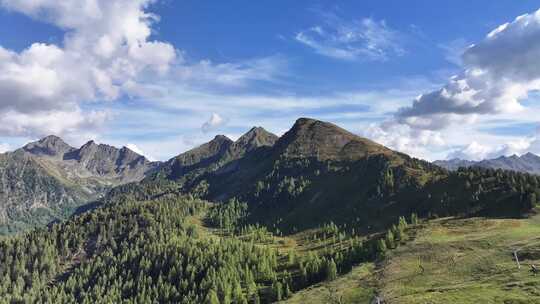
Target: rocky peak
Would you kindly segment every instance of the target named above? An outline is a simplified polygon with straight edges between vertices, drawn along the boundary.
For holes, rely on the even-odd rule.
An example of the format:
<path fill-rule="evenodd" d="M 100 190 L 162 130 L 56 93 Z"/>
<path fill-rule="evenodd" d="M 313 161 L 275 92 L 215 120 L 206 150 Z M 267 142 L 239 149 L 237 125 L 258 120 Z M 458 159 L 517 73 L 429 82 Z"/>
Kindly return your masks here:
<path fill-rule="evenodd" d="M 59 137 L 54 135 L 50 135 L 39 140 L 40 141 L 30 143 L 24 146 L 22 150 L 33 155 L 40 156 L 60 157 L 69 152 L 76 149 L 66 143 Z"/>
<path fill-rule="evenodd" d="M 251 151 L 259 147 L 264 146 L 273 146 L 278 139 L 278 136 L 274 135 L 274 134 L 267 131 L 261 127 L 254 127 L 239 138 L 234 144 L 235 147 L 243 150 L 247 152 Z"/>

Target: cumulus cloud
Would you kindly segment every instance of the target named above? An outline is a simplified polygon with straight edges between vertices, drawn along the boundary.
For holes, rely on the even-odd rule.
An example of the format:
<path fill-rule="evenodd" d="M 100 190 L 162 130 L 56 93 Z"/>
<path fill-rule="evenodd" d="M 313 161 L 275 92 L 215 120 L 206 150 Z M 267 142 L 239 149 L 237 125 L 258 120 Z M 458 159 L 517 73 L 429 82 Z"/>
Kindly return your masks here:
<path fill-rule="evenodd" d="M 226 119 L 222 117 L 218 114 L 216 113 L 212 113 L 211 116 L 208 121 L 205 122 L 201 127 L 202 131 L 205 133 L 210 132 L 208 131 L 214 130 L 220 127 L 225 125 L 227 123 L 227 119 Z"/>
<path fill-rule="evenodd" d="M 100 100 L 114 100 L 123 94 L 126 84 L 139 81 L 143 73 L 164 74 L 177 58 L 177 53 L 173 46 L 164 42 L 150 40 L 151 26 L 158 18 L 144 11 L 153 0 L 92 0 L 84 1 L 70 0 L 64 1 L 42 0 L 37 1 L 15 0 L 2 0 L 0 3 L 4 8 L 24 14 L 41 21 L 50 23 L 65 30 L 65 34 L 62 45 L 35 43 L 19 53 L 0 46 L 0 111 L 2 111 L 0 132 L 4 135 L 42 135 L 38 133 L 53 131 L 57 134 L 97 125 L 107 116 L 103 113 L 84 113 L 80 107 L 80 102 Z"/>
<path fill-rule="evenodd" d="M 531 91 L 540 90 L 540 29 L 540 10 L 518 17 L 512 22 L 501 25 L 486 36 L 480 43 L 473 45 L 466 49 L 461 58 L 464 69 L 460 74 L 451 78 L 447 85 L 436 91 L 420 96 L 413 102 L 412 106 L 401 109 L 396 116 L 399 122 L 406 124 L 415 128 L 428 129 L 441 129 L 457 122 L 474 121 L 475 115 L 479 115 L 520 112 L 524 108 L 519 102 L 526 98 Z"/>
<path fill-rule="evenodd" d="M 32 113 L 23 113 L 15 111 L 6 111 L 0 113 L 0 134 L 11 136 L 41 137 L 52 134 L 63 135 L 69 136 L 70 133 L 83 132 L 93 130 L 99 130 L 100 126 L 108 119 L 111 113 L 100 111 L 82 112 L 79 108 L 71 111 L 64 111 L 60 110 L 52 111 L 43 111 Z"/>
<path fill-rule="evenodd" d="M 297 41 L 311 48 L 318 54 L 338 59 L 349 60 L 384 61 L 391 56 L 399 56 L 404 54 L 405 52 L 400 43 L 400 34 L 388 26 L 384 20 L 375 20 L 371 18 L 365 18 L 358 21 L 347 22 L 336 15 L 328 13 L 324 15 L 324 25 L 314 26 L 308 29 L 298 32 L 295 37 Z"/>
<path fill-rule="evenodd" d="M 160 17 L 148 12 L 149 7 L 156 0 L 32 0 L 0 0 L 0 6 L 5 9 L 24 14 L 38 21 L 49 23 L 66 31 L 60 44 L 36 43 L 19 52 L 0 46 L 0 114 L 0 136 L 24 136 L 37 137 L 52 131 L 56 134 L 68 136 L 98 128 L 108 120 L 117 116 L 83 110 L 92 107 L 92 102 L 114 101 L 124 96 L 134 99 L 152 100 L 163 98 L 177 88 L 195 89 L 202 95 L 221 86 L 234 87 L 244 87 L 251 81 L 275 81 L 286 69 L 286 60 L 279 55 L 230 63 L 215 63 L 208 60 L 192 63 L 186 61 L 183 52 L 167 42 L 152 40 L 153 27 Z"/>
<path fill-rule="evenodd" d="M 388 121 L 381 124 L 372 124 L 362 132 L 362 135 L 372 139 L 377 142 L 396 150 L 422 158 L 426 159 L 430 159 L 430 155 L 433 149 L 446 147 L 447 145 L 441 133 L 436 131 L 424 130 L 411 128 L 410 126 L 397 123 L 390 121 Z"/>
<path fill-rule="evenodd" d="M 540 151 L 535 146 L 539 144 L 540 140 L 535 137 L 530 137 L 508 142 L 508 143 L 500 145 L 485 145 L 474 141 L 469 144 L 455 150 L 450 153 L 447 158 L 450 159 L 462 159 L 478 161 L 480 160 L 497 158 L 501 156 L 520 155 L 529 151 L 539 153 Z"/>

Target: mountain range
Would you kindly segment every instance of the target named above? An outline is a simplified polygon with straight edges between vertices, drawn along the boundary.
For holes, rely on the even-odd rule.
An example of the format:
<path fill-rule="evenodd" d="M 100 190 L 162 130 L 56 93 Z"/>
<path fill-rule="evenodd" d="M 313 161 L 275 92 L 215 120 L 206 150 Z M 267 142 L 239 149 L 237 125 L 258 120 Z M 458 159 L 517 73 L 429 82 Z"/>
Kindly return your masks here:
<path fill-rule="evenodd" d="M 57 137 L 50 136 L 12 152 L 0 155 L 0 200 L 5 234 L 40 226 L 30 232 L 0 238 L 0 298 L 10 303 L 277 303 L 352 303 L 432 303 L 477 303 L 479 298 L 495 303 L 532 303 L 539 298 L 531 287 L 540 281 L 523 269 L 516 268 L 514 258 L 532 266 L 540 261 L 538 234 L 538 198 L 540 194 L 540 176 L 475 166 L 452 171 L 393 150 L 327 122 L 301 117 L 283 136 L 279 137 L 259 127 L 252 128 L 235 141 L 220 134 L 207 143 L 160 163 L 152 162 L 126 148 L 119 149 L 91 141 L 79 148 L 73 148 Z"/>
<path fill-rule="evenodd" d="M 494 215 L 502 213 L 515 216 L 527 210 L 526 203 L 527 193 L 518 193 L 507 181 L 510 177 L 505 174 L 495 180 L 479 179 L 482 174 L 493 174 L 475 172 L 469 176 L 448 171 L 435 165 L 392 150 L 370 140 L 358 136 L 331 123 L 307 118 L 299 118 L 291 129 L 279 138 L 261 128 L 254 128 L 234 142 L 224 136 L 216 136 L 212 141 L 176 157 L 160 165 L 155 172 L 138 183 L 119 187 L 110 193 L 112 197 L 126 193 L 139 193 L 139 199 L 148 198 L 150 188 L 153 195 L 159 195 L 155 189 L 163 189 L 163 185 L 168 185 L 168 192 L 187 193 L 209 201 L 224 202 L 235 199 L 249 203 L 251 222 L 273 225 L 277 222 L 283 231 L 293 231 L 315 227 L 325 222 L 332 221 L 344 223 L 361 222 L 366 229 L 376 229 L 396 220 L 400 215 L 413 213 L 442 215 L 459 214 Z"/>
<path fill-rule="evenodd" d="M 474 161 L 458 159 L 444 160 L 435 161 L 434 164 L 450 170 L 456 170 L 461 167 L 478 167 L 496 169 L 509 170 L 526 173 L 535 174 L 540 174 L 540 156 L 530 153 L 528 153 L 521 156 L 514 155 L 510 156 L 501 156 L 497 158 L 478 161 Z"/>
<path fill-rule="evenodd" d="M 159 195 L 158 191 L 187 193 L 211 201 L 223 202 L 233 199 L 249 202 L 252 221 L 274 223 L 278 220 L 282 229 L 289 230 L 308 228 L 330 220 L 342 222 L 360 221 L 371 223 L 370 227 L 382 226 L 403 214 L 412 212 L 444 214 L 467 213 L 487 214 L 499 212 L 503 205 L 490 204 L 478 197 L 478 190 L 469 187 L 475 181 L 447 171 L 438 166 L 450 167 L 438 161 L 435 165 L 392 150 L 370 140 L 358 136 L 330 123 L 301 117 L 283 136 L 279 137 L 259 127 L 254 127 L 235 141 L 221 135 L 202 145 L 163 162 L 152 162 L 125 147 L 120 149 L 91 141 L 78 148 L 71 147 L 58 137 L 49 136 L 15 151 L 0 155 L 0 222 L 5 231 L 16 231 L 36 225 L 43 225 L 86 209 L 101 201 L 122 193 L 137 192 L 142 196 Z M 533 169 L 531 160 L 539 158 L 531 154 L 518 158 L 498 159 L 498 168 L 504 164 L 504 169 Z M 500 201 L 514 198 L 511 190 L 504 196 L 496 196 L 503 188 L 496 183 L 480 185 L 485 199 Z M 523 209 L 517 208 L 508 212 L 519 214 Z M 525 196 L 521 195 L 518 201 L 523 202 Z"/>
<path fill-rule="evenodd" d="M 16 151 L 0 154 L 0 226 L 10 224 L 10 229 L 15 231 L 32 224 L 45 224 L 55 219 L 64 218 L 78 207 L 98 199 L 113 187 L 123 184 L 142 180 L 147 175 L 157 168 L 158 164 L 150 161 L 125 147 L 120 149 L 91 141 L 78 148 L 71 147 L 60 138 L 56 136 L 48 136 L 38 141 L 30 143 Z"/>

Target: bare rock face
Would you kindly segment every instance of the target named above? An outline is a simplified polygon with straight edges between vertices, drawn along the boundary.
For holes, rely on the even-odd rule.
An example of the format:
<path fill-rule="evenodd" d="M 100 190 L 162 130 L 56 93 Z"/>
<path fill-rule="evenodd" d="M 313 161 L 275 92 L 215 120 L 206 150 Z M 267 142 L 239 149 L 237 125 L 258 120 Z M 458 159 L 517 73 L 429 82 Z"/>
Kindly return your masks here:
<path fill-rule="evenodd" d="M 148 161 L 145 157 L 138 154 L 125 147 L 119 149 L 112 146 L 100 144 L 90 141 L 78 149 L 70 146 L 59 137 L 51 135 L 35 142 L 30 143 L 13 152 L 0 154 L 0 228 L 10 226 L 11 231 L 21 229 L 28 225 L 45 224 L 52 220 L 60 218 L 71 212 L 75 208 L 98 198 L 105 194 L 112 187 L 123 184 L 140 181 L 158 167 L 159 163 Z"/>
<path fill-rule="evenodd" d="M 60 138 L 56 136 L 52 135 L 44 138 L 36 142 L 30 143 L 24 146 L 22 149 L 32 155 L 39 156 L 53 157 L 57 157 L 62 158 L 66 154 L 76 149 L 71 147 Z"/>

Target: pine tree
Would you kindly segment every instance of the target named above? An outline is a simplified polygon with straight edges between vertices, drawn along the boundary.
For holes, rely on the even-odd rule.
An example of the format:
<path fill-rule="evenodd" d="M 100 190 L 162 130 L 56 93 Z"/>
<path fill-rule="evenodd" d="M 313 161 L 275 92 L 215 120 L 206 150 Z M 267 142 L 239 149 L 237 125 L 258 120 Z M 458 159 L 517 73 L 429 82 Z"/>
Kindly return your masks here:
<path fill-rule="evenodd" d="M 387 249 L 386 243 L 384 239 L 380 239 L 377 241 L 376 250 L 376 254 L 381 257 L 385 256 Z"/>
<path fill-rule="evenodd" d="M 412 213 L 411 216 L 411 224 L 413 225 L 417 225 L 419 222 L 418 215 L 416 213 Z"/>
<path fill-rule="evenodd" d="M 389 229 L 391 230 L 388 230 L 385 237 L 386 247 L 389 248 L 395 248 L 395 240 L 394 233 L 391 231 L 394 229 Z"/>
<path fill-rule="evenodd" d="M 336 264 L 332 258 L 330 261 L 326 263 L 326 279 L 329 281 L 335 280 L 337 277 L 337 268 Z"/>

